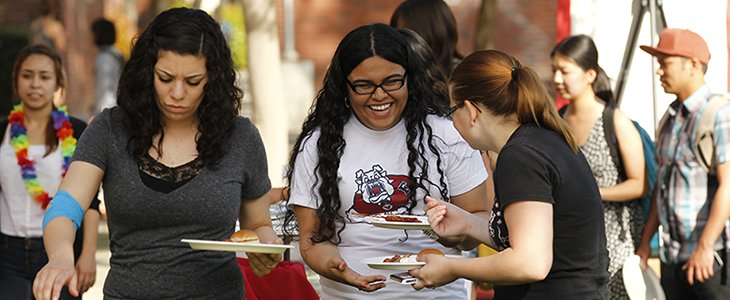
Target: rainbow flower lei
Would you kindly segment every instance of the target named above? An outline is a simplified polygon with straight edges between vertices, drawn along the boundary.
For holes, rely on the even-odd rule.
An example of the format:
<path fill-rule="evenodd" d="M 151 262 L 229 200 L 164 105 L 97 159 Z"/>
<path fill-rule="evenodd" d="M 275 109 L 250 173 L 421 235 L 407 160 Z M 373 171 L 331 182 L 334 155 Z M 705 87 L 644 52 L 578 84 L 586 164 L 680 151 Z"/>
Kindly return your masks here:
<path fill-rule="evenodd" d="M 40 184 L 37 179 L 34 161 L 28 159 L 28 153 L 29 143 L 26 134 L 27 130 L 24 124 L 24 117 L 22 104 L 17 104 L 8 117 L 11 128 L 10 143 L 16 152 L 16 156 L 18 160 L 18 164 L 21 168 L 22 177 L 26 182 L 26 186 L 32 198 L 37 202 L 41 203 L 44 210 L 52 199 Z M 56 111 L 51 112 L 54 127 L 56 131 L 56 136 L 61 140 L 61 153 L 64 160 L 62 177 L 65 176 L 73 154 L 76 147 L 77 140 L 73 137 L 73 132 L 72 125 L 69 120 L 66 106 L 62 106 Z"/>

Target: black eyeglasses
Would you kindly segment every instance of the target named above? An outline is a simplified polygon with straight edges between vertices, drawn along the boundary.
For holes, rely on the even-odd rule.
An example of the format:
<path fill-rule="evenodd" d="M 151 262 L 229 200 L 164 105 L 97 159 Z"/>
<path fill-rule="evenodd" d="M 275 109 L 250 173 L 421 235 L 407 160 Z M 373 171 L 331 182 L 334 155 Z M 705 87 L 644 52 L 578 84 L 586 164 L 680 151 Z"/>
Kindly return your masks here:
<path fill-rule="evenodd" d="M 452 120 L 453 116 L 453 113 L 460 108 L 465 105 L 465 102 L 468 101 L 481 113 L 483 112 L 470 100 L 466 100 L 456 105 L 445 110 L 444 109 L 444 113 L 447 119 Z"/>
<path fill-rule="evenodd" d="M 362 83 L 354 84 L 347 79 L 346 80 L 351 89 L 356 93 L 360 95 L 367 95 L 372 94 L 379 88 L 386 92 L 394 91 L 398 90 L 403 87 L 405 82 L 406 74 L 404 74 L 402 78 L 386 80 L 380 84 L 368 83 Z"/>

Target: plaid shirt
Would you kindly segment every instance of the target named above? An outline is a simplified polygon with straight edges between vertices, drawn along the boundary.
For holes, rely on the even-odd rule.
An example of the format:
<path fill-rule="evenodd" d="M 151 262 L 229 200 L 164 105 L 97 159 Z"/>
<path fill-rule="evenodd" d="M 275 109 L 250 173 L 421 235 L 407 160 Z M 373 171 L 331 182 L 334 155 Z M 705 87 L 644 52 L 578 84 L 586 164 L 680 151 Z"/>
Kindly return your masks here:
<path fill-rule="evenodd" d="M 707 174 L 699 164 L 693 152 L 696 127 L 709 99 L 712 95 L 708 86 L 704 84 L 701 88 L 684 101 L 675 100 L 670 106 L 661 121 L 658 133 L 656 153 L 659 175 L 657 182 L 660 186 L 658 212 L 662 230 L 660 234 L 662 245 L 660 253 L 662 261 L 669 263 L 681 263 L 689 260 L 691 254 L 697 247 L 700 238 L 706 225 L 718 186 L 717 176 Z M 719 109 L 716 115 L 715 134 L 715 155 L 718 165 L 730 159 L 730 147 L 726 147 L 726 140 L 730 140 L 730 105 Z M 727 245 L 727 235 L 730 229 L 730 221 L 726 221 L 725 229 L 714 245 L 715 251 L 723 248 L 723 234 Z"/>

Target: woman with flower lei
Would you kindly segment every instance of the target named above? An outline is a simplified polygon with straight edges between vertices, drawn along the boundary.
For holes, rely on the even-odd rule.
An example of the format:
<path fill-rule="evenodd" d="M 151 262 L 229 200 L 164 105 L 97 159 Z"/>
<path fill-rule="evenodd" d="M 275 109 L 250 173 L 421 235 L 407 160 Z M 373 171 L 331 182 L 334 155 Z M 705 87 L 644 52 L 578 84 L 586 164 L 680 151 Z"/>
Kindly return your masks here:
<path fill-rule="evenodd" d="M 13 70 L 13 87 L 21 103 L 15 106 L 7 120 L 0 122 L 2 137 L 0 148 L 0 241 L 1 256 L 0 293 L 3 299 L 29 299 L 32 294 L 32 283 L 37 273 L 48 261 L 42 237 L 42 219 L 50 202 L 67 170 L 76 146 L 77 139 L 87 125 L 82 121 L 69 117 L 65 107 L 56 108 L 53 104 L 54 92 L 64 87 L 65 83 L 60 56 L 52 49 L 44 45 L 32 45 L 21 50 Z M 96 271 L 95 260 L 97 229 L 99 218 L 97 199 L 94 203 L 96 210 L 89 210 L 84 219 L 84 226 L 78 230 L 74 247 L 76 251 L 76 270 L 81 275 L 75 289 L 82 293 L 94 284 Z M 80 299 L 71 296 L 67 289 L 61 299 Z"/>

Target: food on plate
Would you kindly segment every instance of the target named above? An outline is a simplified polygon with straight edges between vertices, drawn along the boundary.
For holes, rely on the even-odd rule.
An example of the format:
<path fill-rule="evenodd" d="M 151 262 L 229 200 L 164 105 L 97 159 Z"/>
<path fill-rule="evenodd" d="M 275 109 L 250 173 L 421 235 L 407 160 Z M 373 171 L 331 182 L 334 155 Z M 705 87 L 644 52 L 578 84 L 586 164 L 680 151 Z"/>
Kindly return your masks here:
<path fill-rule="evenodd" d="M 258 242 L 259 240 L 257 235 L 254 231 L 250 230 L 242 229 L 232 234 L 230 238 L 232 242 Z"/>
<path fill-rule="evenodd" d="M 413 217 L 393 216 L 386 216 L 383 218 L 387 221 L 396 222 L 404 222 L 419 223 L 423 223 L 417 218 Z"/>
<path fill-rule="evenodd" d="M 414 254 L 412 253 L 408 253 L 410 254 L 402 255 L 396 254 L 395 256 L 386 258 L 382 261 L 385 262 L 395 262 L 393 263 L 401 262 L 405 262 L 402 260 L 404 260 L 412 256 Z"/>
<path fill-rule="evenodd" d="M 238 231 L 237 230 L 234 234 L 233 233 L 229 239 L 223 239 L 217 241 L 234 242 L 259 242 L 258 236 L 257 235 L 254 231 L 250 230 L 243 229 Z"/>
<path fill-rule="evenodd" d="M 406 263 L 410 263 L 417 262 L 416 258 L 422 255 L 432 254 L 445 256 L 443 252 L 437 249 L 430 248 L 421 251 L 415 256 L 411 253 L 405 255 L 401 255 L 397 254 L 392 257 L 386 257 L 382 262 L 399 263 L 399 262 Z"/>
<path fill-rule="evenodd" d="M 432 248 L 428 249 L 425 249 L 418 253 L 417 257 L 423 255 L 433 254 L 438 255 L 444 256 L 444 253 L 441 251 L 437 249 L 433 249 Z"/>
<path fill-rule="evenodd" d="M 354 212 L 351 214 L 365 216 L 369 217 L 380 218 L 381 218 L 387 221 L 396 222 L 401 222 L 418 223 L 422 223 L 422 221 L 415 217 L 411 217 L 401 216 L 392 215 L 386 216 L 374 215 L 363 213 Z"/>

